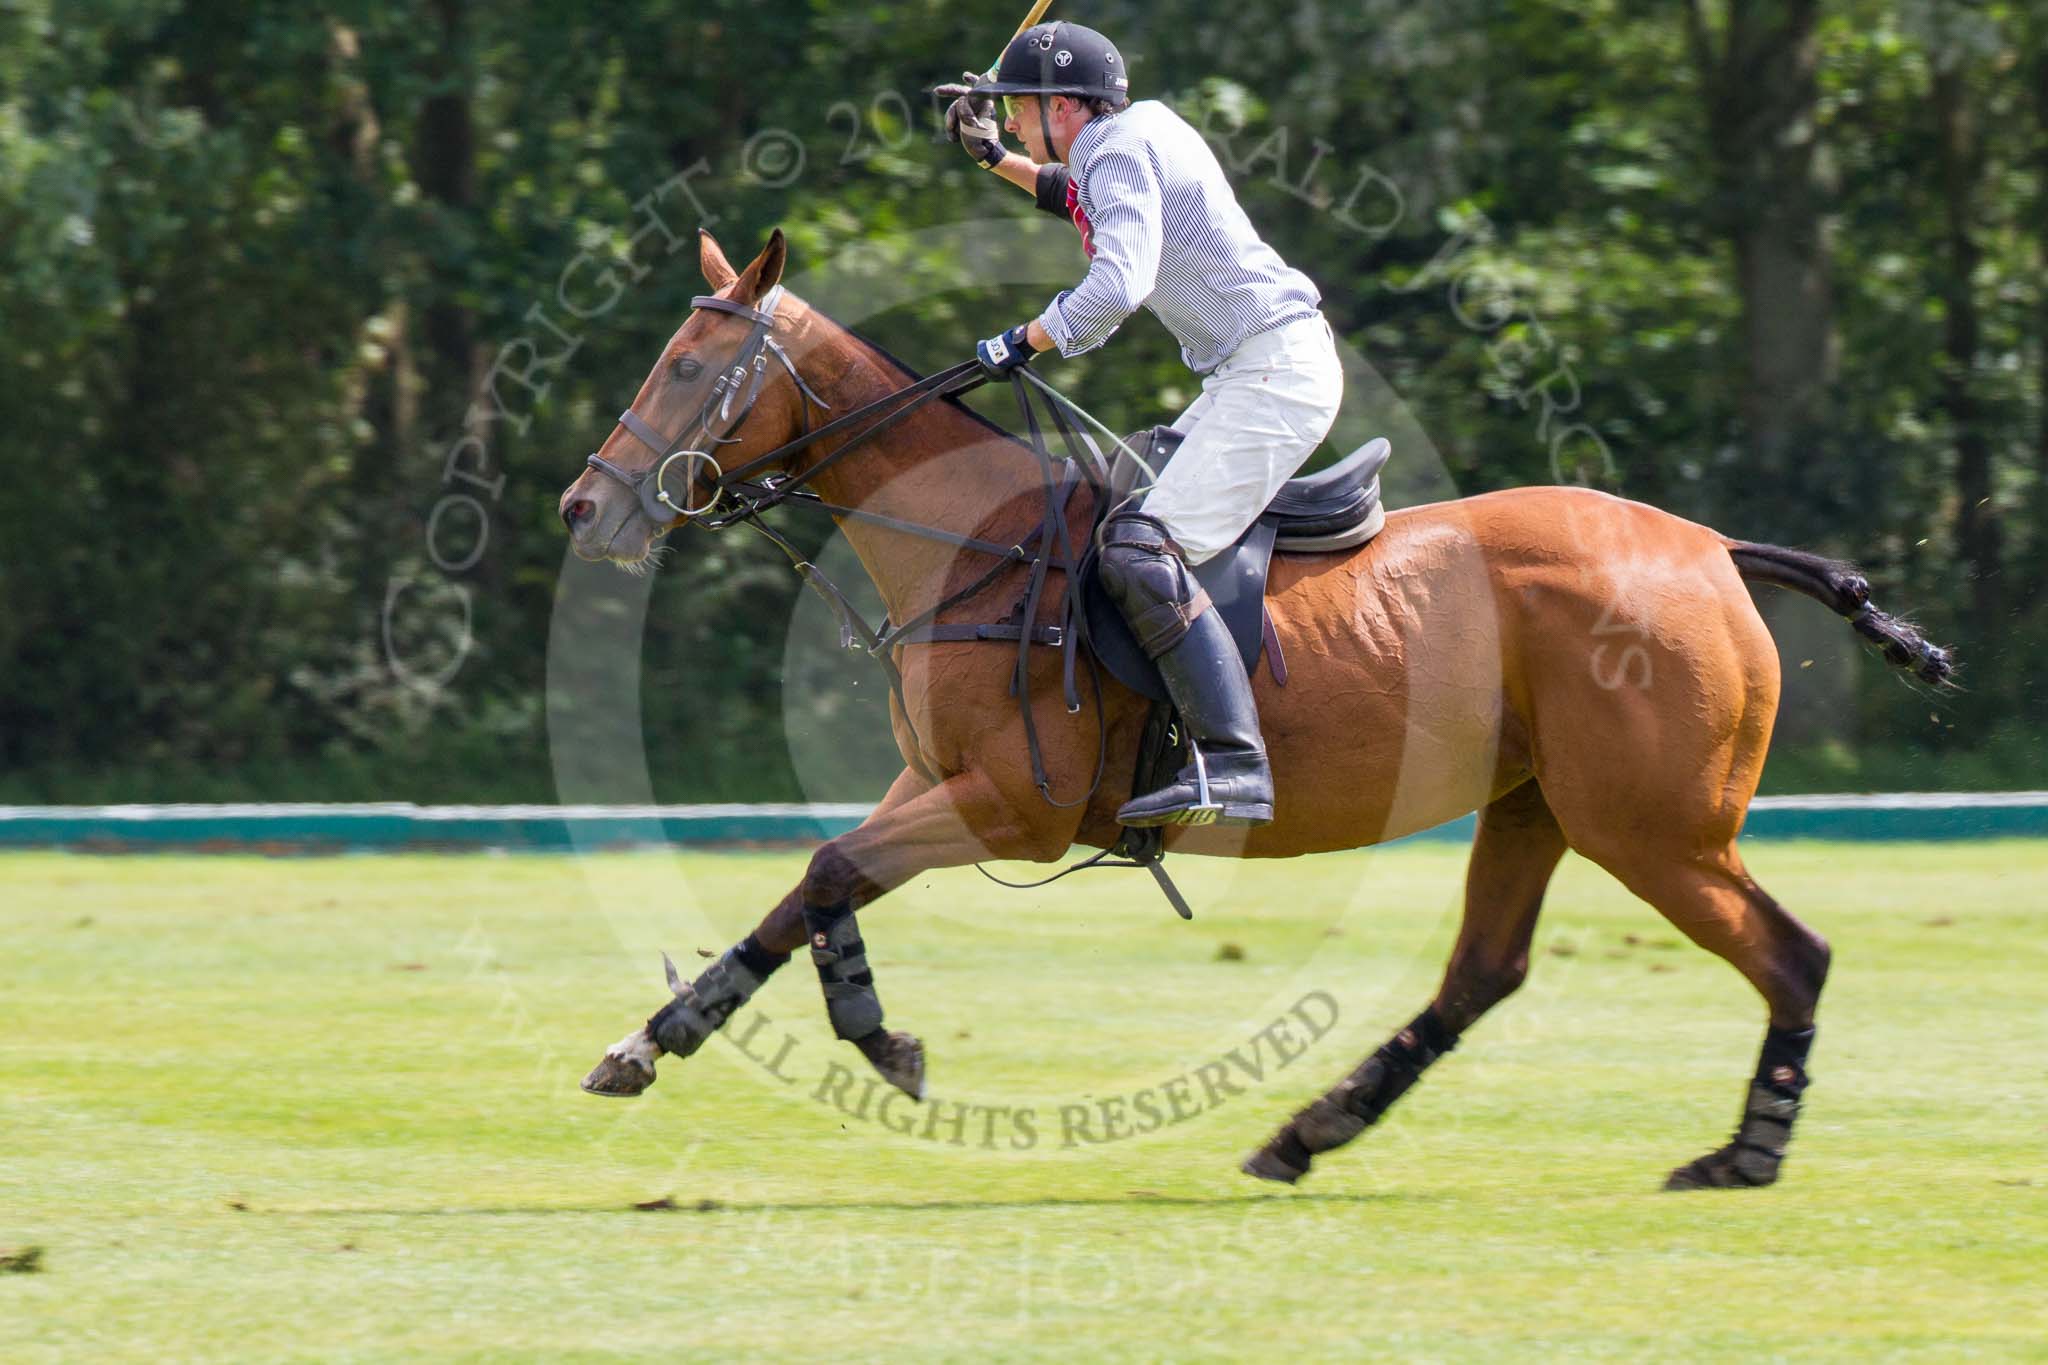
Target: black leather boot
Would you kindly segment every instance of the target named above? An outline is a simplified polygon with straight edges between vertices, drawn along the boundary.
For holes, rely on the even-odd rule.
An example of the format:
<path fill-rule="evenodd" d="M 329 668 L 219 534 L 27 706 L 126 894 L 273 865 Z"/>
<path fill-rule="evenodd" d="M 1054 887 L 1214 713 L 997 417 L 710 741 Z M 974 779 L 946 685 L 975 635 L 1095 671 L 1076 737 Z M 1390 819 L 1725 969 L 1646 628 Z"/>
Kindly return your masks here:
<path fill-rule="evenodd" d="M 1156 660 L 1194 751 L 1194 761 L 1182 768 L 1173 783 L 1123 804 L 1116 817 L 1122 825 L 1138 827 L 1167 824 L 1258 824 L 1273 819 L 1273 788 L 1249 680 L 1235 644 L 1217 612 L 1209 610 L 1196 619 L 1180 644 Z"/>
<path fill-rule="evenodd" d="M 1104 526 L 1101 566 L 1104 586 L 1160 671 L 1195 756 L 1170 785 L 1127 802 L 1117 813 L 1120 824 L 1137 827 L 1171 824 L 1264 823 L 1273 819 L 1273 789 L 1250 683 L 1237 648 L 1206 594 L 1194 580 L 1160 522 L 1142 513 L 1121 513 Z"/>

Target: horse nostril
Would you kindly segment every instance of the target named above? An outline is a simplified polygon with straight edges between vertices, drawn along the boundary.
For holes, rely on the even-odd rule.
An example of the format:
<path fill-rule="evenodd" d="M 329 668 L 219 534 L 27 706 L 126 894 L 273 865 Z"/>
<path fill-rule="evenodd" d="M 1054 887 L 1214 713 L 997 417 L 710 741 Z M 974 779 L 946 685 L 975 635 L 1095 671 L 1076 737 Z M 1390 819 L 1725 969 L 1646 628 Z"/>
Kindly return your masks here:
<path fill-rule="evenodd" d="M 589 499 L 577 499 L 568 503 L 562 510 L 562 518 L 569 530 L 574 531 L 594 515 L 594 505 Z"/>

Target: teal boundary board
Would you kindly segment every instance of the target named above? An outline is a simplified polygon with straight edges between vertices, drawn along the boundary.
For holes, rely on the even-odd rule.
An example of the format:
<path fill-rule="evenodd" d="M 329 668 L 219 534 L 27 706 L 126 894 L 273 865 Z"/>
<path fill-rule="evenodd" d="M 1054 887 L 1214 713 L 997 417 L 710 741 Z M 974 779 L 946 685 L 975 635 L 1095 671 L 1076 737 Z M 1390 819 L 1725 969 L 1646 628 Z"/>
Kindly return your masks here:
<path fill-rule="evenodd" d="M 1741 837 L 1750 840 L 1801 839 L 1882 842 L 1981 840 L 2048 836 L 2048 792 L 1832 794 L 1756 798 L 1750 807 Z M 1476 816 L 1469 815 L 1409 837 L 1414 840 L 1470 842 L 1476 827 Z"/>
<path fill-rule="evenodd" d="M 554 852 L 649 846 L 787 846 L 814 843 L 855 827 L 871 809 L 864 804 L 713 805 L 633 807 L 589 806 L 426 806 L 386 804 L 216 805 L 0 807 L 0 848 L 66 849 L 84 852 L 207 851 L 297 853 L 496 849 Z M 2048 792 L 1790 796 L 1759 798 L 1751 807 L 1744 838 L 1890 841 L 2048 837 Z M 1476 821 L 1469 815 L 1410 837 L 1417 840 L 1469 842 Z"/>
<path fill-rule="evenodd" d="M 196 805 L 76 807 L 0 807 L 0 848 L 57 848 L 87 852 L 208 851 L 298 853 L 497 849 L 549 852 L 671 845 L 789 845 L 813 843 L 853 828 L 869 813 L 868 805 L 724 805 L 644 807 L 564 806 L 418 806 L 407 803 L 376 804 Z"/>

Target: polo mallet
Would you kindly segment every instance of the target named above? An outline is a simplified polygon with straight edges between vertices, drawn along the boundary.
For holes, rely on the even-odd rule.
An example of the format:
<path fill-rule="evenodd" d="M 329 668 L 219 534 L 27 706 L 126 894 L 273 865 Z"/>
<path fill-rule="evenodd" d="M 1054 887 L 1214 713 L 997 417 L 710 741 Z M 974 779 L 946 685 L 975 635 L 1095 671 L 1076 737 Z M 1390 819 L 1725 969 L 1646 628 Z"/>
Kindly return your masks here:
<path fill-rule="evenodd" d="M 1039 22 L 1053 0 L 1036 0 L 1011 37 L 1011 41 Z M 949 83 L 932 88 L 932 94 L 951 100 L 970 94 L 972 87 L 958 83 Z M 996 67 L 993 63 L 987 74 L 992 75 Z"/>
<path fill-rule="evenodd" d="M 1036 0 L 1025 18 L 1012 35 L 1012 40 L 1038 22 L 1050 5 L 1051 0 Z"/>

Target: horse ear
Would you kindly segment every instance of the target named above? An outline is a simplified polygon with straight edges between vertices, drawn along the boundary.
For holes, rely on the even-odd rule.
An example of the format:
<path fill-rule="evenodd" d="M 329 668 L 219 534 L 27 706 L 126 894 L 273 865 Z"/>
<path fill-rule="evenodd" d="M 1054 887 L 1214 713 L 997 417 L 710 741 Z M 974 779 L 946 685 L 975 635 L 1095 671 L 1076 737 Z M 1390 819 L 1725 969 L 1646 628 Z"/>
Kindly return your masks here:
<path fill-rule="evenodd" d="M 700 229 L 700 263 L 706 280 L 714 292 L 724 289 L 737 278 L 737 273 L 708 229 Z"/>
<path fill-rule="evenodd" d="M 742 302 L 755 303 L 779 282 L 786 264 L 787 253 L 786 238 L 779 227 L 773 231 L 766 247 L 742 274 L 734 297 Z"/>

